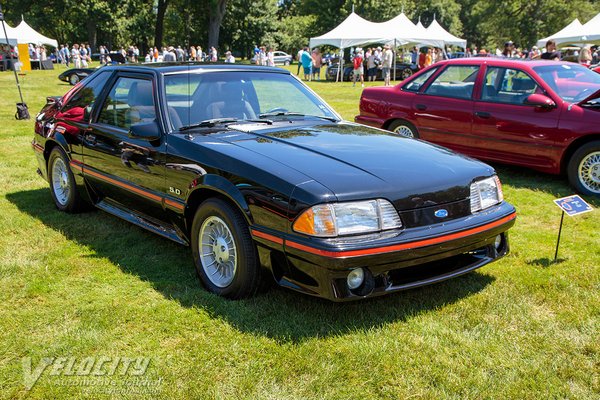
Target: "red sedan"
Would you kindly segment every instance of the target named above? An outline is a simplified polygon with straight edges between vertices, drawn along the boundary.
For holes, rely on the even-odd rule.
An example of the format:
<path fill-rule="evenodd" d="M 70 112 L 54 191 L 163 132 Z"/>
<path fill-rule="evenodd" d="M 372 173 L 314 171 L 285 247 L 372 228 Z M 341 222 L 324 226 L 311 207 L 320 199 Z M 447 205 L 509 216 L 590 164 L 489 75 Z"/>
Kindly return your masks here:
<path fill-rule="evenodd" d="M 600 196 L 600 75 L 580 65 L 565 62 L 525 61 L 496 58 L 467 58 L 439 62 L 419 72 L 395 87 L 373 87 L 364 90 L 360 102 L 360 115 L 356 116 L 356 122 L 389 130 L 404 136 L 423 139 L 480 159 L 523 166 L 554 174 L 566 173 L 572 186 L 583 194 Z"/>

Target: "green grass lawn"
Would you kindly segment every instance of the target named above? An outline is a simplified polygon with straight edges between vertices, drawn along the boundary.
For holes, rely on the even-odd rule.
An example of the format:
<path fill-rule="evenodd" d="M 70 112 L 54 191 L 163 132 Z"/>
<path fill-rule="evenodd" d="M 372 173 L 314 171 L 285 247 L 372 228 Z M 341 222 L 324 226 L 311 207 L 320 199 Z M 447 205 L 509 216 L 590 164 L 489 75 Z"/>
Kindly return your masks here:
<path fill-rule="evenodd" d="M 519 217 L 510 234 L 512 254 L 473 273 L 439 284 L 367 301 L 338 305 L 277 288 L 245 301 L 226 301 L 200 289 L 189 250 L 99 211 L 75 215 L 59 213 L 53 206 L 47 183 L 37 176 L 31 143 L 34 121 L 16 121 L 13 117 L 18 96 L 11 73 L 0 73 L 0 398 L 66 399 L 124 397 L 128 398 L 283 399 L 563 399 L 600 399 L 600 215 L 598 211 L 565 220 L 558 264 L 551 264 L 561 214 L 551 200 L 572 193 L 564 179 L 518 168 L 497 166 L 507 200 L 516 206 Z M 151 388 L 131 381 L 132 375 L 108 375 L 112 386 L 102 386 L 98 381 L 74 387 L 78 376 L 53 375 L 46 369 L 31 390 L 25 388 L 22 360 L 28 356 L 34 367 L 45 357 L 147 357 L 151 360 L 144 377 L 155 384 Z M 33 71 L 26 74 L 21 87 L 34 117 L 48 95 L 63 95 L 70 87 L 57 79 L 58 71 Z M 357 111 L 361 89 L 348 83 L 313 82 L 309 85 L 346 118 L 352 120 Z M 600 201 L 590 201 L 598 209 Z"/>

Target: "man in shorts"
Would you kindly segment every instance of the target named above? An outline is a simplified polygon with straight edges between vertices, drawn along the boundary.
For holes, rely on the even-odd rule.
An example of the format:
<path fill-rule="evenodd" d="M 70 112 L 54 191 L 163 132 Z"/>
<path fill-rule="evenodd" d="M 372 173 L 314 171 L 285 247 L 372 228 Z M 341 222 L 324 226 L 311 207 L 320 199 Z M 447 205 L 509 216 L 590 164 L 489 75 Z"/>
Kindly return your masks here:
<path fill-rule="evenodd" d="M 364 68 L 363 64 L 364 60 L 362 49 L 358 48 L 356 51 L 355 55 L 353 59 L 353 86 L 355 86 L 358 79 L 360 79 L 362 88 L 364 85 Z"/>
<path fill-rule="evenodd" d="M 392 66 L 393 58 L 393 54 L 391 50 L 389 45 L 385 44 L 382 59 L 382 73 L 384 80 L 384 86 L 390 86 L 390 71 Z"/>
<path fill-rule="evenodd" d="M 310 81 L 312 76 L 312 70 L 313 60 L 308 47 L 304 47 L 301 57 L 301 61 L 303 69 L 304 74 L 304 78 L 306 81 Z"/>

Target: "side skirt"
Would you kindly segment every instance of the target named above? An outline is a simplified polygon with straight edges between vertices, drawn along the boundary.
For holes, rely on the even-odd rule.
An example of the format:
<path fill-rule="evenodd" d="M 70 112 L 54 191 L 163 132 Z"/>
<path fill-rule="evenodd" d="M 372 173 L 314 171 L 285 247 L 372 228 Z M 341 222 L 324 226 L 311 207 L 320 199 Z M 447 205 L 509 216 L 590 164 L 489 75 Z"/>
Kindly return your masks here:
<path fill-rule="evenodd" d="M 184 238 L 180 236 L 172 225 L 164 223 L 155 219 L 135 212 L 109 200 L 102 200 L 95 204 L 96 207 L 113 215 L 123 219 L 129 222 L 182 245 L 188 246 L 189 244 Z"/>

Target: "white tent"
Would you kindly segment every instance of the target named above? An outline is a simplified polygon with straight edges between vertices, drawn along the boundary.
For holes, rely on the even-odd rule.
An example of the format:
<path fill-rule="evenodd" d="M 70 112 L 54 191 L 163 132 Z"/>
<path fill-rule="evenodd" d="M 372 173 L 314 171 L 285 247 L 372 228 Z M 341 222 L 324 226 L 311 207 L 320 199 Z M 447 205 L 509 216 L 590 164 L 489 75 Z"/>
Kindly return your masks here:
<path fill-rule="evenodd" d="M 388 39 L 382 35 L 381 27 L 377 24 L 366 20 L 355 13 L 353 11 L 342 23 L 332 30 L 320 36 L 309 39 L 311 48 L 323 45 L 329 45 L 337 47 L 341 49 L 371 43 L 384 42 Z"/>
<path fill-rule="evenodd" d="M 451 34 L 447 31 L 434 19 L 430 25 L 426 29 L 426 36 L 422 39 L 426 39 L 419 43 L 429 44 L 443 49 L 447 45 L 451 45 L 458 46 L 462 48 L 466 48 L 466 40 L 457 37 Z"/>
<path fill-rule="evenodd" d="M 545 46 L 548 40 L 553 40 L 559 44 L 561 43 L 565 43 L 562 39 L 576 36 L 574 37 L 579 37 L 583 34 L 582 30 L 583 26 L 579 20 L 580 19 L 575 19 L 568 25 L 561 30 L 550 36 L 539 40 L 538 39 L 537 46 L 541 48 Z"/>
<path fill-rule="evenodd" d="M 10 27 L 6 22 L 5 20 L 4 22 L 4 26 L 6 30 L 6 34 L 8 35 L 8 42 L 7 42 L 4 30 L 2 29 L 1 28 L 1 23 L 0 26 L 0 44 L 8 44 L 12 46 L 16 46 L 18 42 L 17 37 L 15 32 L 15 28 Z"/>
<path fill-rule="evenodd" d="M 595 17 L 582 26 L 580 31 L 575 33 L 570 36 L 566 36 L 554 40 L 558 43 L 589 43 L 600 44 L 600 12 Z"/>
<path fill-rule="evenodd" d="M 396 45 L 404 45 L 410 43 L 416 43 L 423 37 L 426 35 L 426 29 L 421 25 L 415 25 L 403 12 L 401 14 L 392 19 L 382 23 L 375 24 L 381 32 L 381 34 L 388 38 L 387 42 L 391 44 L 395 41 Z"/>
<path fill-rule="evenodd" d="M 36 31 L 23 20 L 13 31 L 13 35 L 17 38 L 18 43 L 28 44 L 45 45 L 49 45 L 54 47 L 58 47 L 58 44 L 56 40 L 47 37 L 43 35 Z"/>

